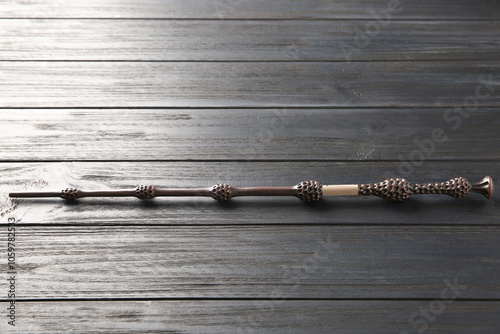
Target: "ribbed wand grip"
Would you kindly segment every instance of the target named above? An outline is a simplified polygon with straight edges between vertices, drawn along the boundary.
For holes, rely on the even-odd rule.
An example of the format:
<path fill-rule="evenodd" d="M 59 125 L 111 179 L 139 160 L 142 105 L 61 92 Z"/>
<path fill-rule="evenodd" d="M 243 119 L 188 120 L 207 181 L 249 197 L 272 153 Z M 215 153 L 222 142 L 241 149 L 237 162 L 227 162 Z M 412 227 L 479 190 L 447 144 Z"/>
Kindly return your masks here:
<path fill-rule="evenodd" d="M 471 184 L 468 180 L 462 177 L 457 177 L 441 183 L 430 183 L 414 184 L 409 182 L 403 178 L 390 178 L 378 183 L 364 184 L 358 185 L 358 194 L 367 196 L 371 195 L 380 197 L 390 201 L 403 201 L 416 194 L 445 194 L 457 198 L 463 198 L 470 192 L 477 192 L 482 194 L 489 199 L 493 194 L 494 189 L 491 177 L 487 176 L 479 182 Z"/>

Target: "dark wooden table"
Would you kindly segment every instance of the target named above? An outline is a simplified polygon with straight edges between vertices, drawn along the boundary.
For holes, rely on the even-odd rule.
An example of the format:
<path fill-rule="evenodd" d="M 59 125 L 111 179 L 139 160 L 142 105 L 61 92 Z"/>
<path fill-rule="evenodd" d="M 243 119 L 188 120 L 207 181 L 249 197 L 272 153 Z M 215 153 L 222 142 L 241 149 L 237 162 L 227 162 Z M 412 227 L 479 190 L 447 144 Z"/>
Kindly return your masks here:
<path fill-rule="evenodd" d="M 396 175 L 414 182 L 443 181 L 460 175 L 476 182 L 489 173 L 497 183 L 500 173 L 500 4 L 495 1 L 445 0 L 441 1 L 307 0 L 293 1 L 111 0 L 0 1 L 0 192 L 2 260 L 0 333 L 35 333 L 199 333 L 498 333 L 500 329 L 500 218 L 498 194 L 489 201 L 474 193 L 461 200 L 439 195 L 415 197 L 403 203 L 389 203 L 377 198 L 329 198 L 309 206 L 294 198 L 238 198 L 222 204 L 206 198 L 159 199 L 142 202 L 136 199 L 84 199 L 72 204 L 58 199 L 9 200 L 8 191 L 56 190 L 72 185 L 86 190 L 128 188 L 147 183 L 165 187 L 206 186 L 222 182 L 237 186 L 285 186 L 312 178 L 326 184 L 375 182 Z M 9 218 L 15 220 L 15 327 L 8 324 L 10 278 L 7 251 Z"/>

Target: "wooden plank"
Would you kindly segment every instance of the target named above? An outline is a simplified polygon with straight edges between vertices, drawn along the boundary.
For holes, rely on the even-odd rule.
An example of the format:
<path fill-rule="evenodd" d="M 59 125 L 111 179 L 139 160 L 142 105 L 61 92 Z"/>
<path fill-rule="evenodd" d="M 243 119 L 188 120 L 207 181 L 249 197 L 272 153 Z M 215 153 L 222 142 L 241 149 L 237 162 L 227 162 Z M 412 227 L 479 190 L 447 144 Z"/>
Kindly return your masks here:
<path fill-rule="evenodd" d="M 477 21 L 421 21 L 393 21 L 375 34 L 371 33 L 367 40 L 361 38 L 365 30 L 366 21 L 231 21 L 137 20 L 0 20 L 0 29 L 4 36 L 0 41 L 0 60 L 116 60 L 139 61 L 329 61 L 362 60 L 366 61 L 381 60 L 495 60 L 500 52 L 500 23 Z"/>
<path fill-rule="evenodd" d="M 300 0 L 296 1 L 284 0 L 238 0 L 234 1 L 222 0 L 207 1 L 191 0 L 178 1 L 174 0 L 88 0 L 83 2 L 75 0 L 65 1 L 63 6 L 59 0 L 17 1 L 2 0 L 1 18 L 22 18 L 26 17 L 49 18 L 182 18 L 218 18 L 223 19 L 236 18 L 323 19 L 365 19 L 374 20 L 388 12 L 399 18 L 412 19 L 499 19 L 500 11 L 494 2 L 486 0 L 480 0 L 472 2 L 465 0 L 447 0 L 435 1 L 431 0 L 411 1 L 402 0 L 397 2 L 388 1 L 362 0 L 353 1 L 347 0 Z"/>
<path fill-rule="evenodd" d="M 500 109 L 479 108 L 470 112 L 463 109 L 456 111 L 447 108 L 429 109 L 284 109 L 204 109 L 86 110 L 76 109 L 0 110 L 0 131 L 1 161 L 93 160 L 182 160 L 186 159 L 209 160 L 312 160 L 409 160 L 411 155 L 416 160 L 428 159 L 472 161 L 500 159 L 500 135 L 497 130 L 500 126 Z"/>
<path fill-rule="evenodd" d="M 484 61 L 478 62 L 462 61 L 452 62 L 426 61 L 422 62 L 386 62 L 314 63 L 264 62 L 222 63 L 207 62 L 187 63 L 135 62 L 0 62 L 0 91 L 2 108 L 17 107 L 227 107 L 320 107 L 324 106 L 335 107 L 426 107 L 467 106 L 473 108 L 480 106 L 500 107 L 500 95 L 498 89 L 500 63 L 496 61 Z"/>
<path fill-rule="evenodd" d="M 500 299 L 498 279 L 500 275 L 500 230 L 495 226 L 400 226 L 133 226 L 17 226 L 16 228 L 17 298 L 21 300 L 39 298 L 242 298 L 268 298 L 276 294 L 283 298 L 420 298 L 431 299 L 440 298 L 443 289 L 452 284 L 462 299 Z M 2 233 L 0 240 L 5 245 L 7 233 Z M 0 265 L 6 272 L 7 262 Z M 1 254 L 6 259 L 6 247 Z"/>
<path fill-rule="evenodd" d="M 2 217 L 13 216 L 25 223 L 61 224 L 68 223 L 79 225 L 96 224 L 112 224 L 133 225 L 142 224 L 183 225 L 308 224 L 393 224 L 397 225 L 430 224 L 500 224 L 499 191 L 488 201 L 480 194 L 472 194 L 461 200 L 442 195 L 425 195 L 415 196 L 403 203 L 391 203 L 376 197 L 328 197 L 315 205 L 307 205 L 295 198 L 282 197 L 272 198 L 236 198 L 227 203 L 219 203 L 210 198 L 159 198 L 151 202 L 142 202 L 135 198 L 125 199 L 82 199 L 75 204 L 66 204 L 62 199 L 7 199 L 9 191 L 44 190 L 58 191 L 68 186 L 72 186 L 90 190 L 132 188 L 140 184 L 151 184 L 167 187 L 186 187 L 210 186 L 217 183 L 227 183 L 234 186 L 289 186 L 308 179 L 318 180 L 324 184 L 352 184 L 378 182 L 387 177 L 404 176 L 412 182 L 432 182 L 443 181 L 462 175 L 474 183 L 489 173 L 499 185 L 500 166 L 498 162 L 471 163 L 449 162 L 425 162 L 410 174 L 401 174 L 398 164 L 394 162 L 289 162 L 163 162 L 13 163 L 1 164 L 0 204 Z"/>
<path fill-rule="evenodd" d="M 420 309 L 429 310 L 431 301 L 299 301 L 284 300 L 264 301 L 205 301 L 142 301 L 40 302 L 32 303 L 21 302 L 17 304 L 21 317 L 16 321 L 15 333 L 103 332 L 110 333 L 171 333 L 267 333 L 277 331 L 281 333 L 325 333 L 338 332 L 361 333 L 387 333 L 388 330 L 396 332 L 406 331 L 412 333 L 427 326 L 425 333 L 440 333 L 447 331 L 460 334 L 497 331 L 500 326 L 498 314 L 500 310 L 500 302 L 455 301 L 446 304 L 441 311 L 439 300 L 433 303 L 436 312 L 430 312 L 429 320 L 418 314 Z M 0 324 L 3 333 L 9 333 L 5 319 Z M 3 301 L 0 305 L 5 310 L 7 304 Z M 409 318 L 414 313 L 417 313 L 412 322 Z"/>

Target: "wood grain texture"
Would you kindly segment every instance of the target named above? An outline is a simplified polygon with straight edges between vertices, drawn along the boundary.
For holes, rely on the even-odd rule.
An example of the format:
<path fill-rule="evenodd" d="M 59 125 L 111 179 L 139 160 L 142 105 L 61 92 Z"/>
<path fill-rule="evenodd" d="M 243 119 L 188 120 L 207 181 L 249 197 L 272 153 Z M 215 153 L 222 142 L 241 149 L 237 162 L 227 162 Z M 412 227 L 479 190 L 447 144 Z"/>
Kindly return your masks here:
<path fill-rule="evenodd" d="M 325 184 L 352 184 L 377 182 L 389 177 L 404 176 L 412 182 L 441 182 L 453 177 L 464 176 L 472 182 L 479 181 L 484 175 L 491 175 L 499 185 L 500 166 L 498 162 L 471 163 L 448 162 L 427 162 L 418 167 L 413 174 L 402 175 L 395 162 L 142 162 L 117 162 L 111 163 L 77 162 L 71 163 L 18 163 L 0 164 L 0 172 L 3 182 L 0 186 L 1 215 L 5 221 L 10 216 L 18 218 L 23 224 L 40 223 L 45 225 L 56 224 L 88 225 L 90 230 L 96 225 L 141 225 L 145 224 L 172 225 L 192 225 L 303 224 L 307 225 L 328 224 L 364 225 L 373 224 L 408 225 L 423 224 L 480 225 L 484 224 L 497 225 L 500 221 L 499 205 L 500 195 L 498 190 L 489 201 L 479 194 L 471 194 L 463 199 L 456 199 L 443 195 L 418 195 L 402 203 L 391 203 L 379 198 L 363 197 L 328 197 L 316 204 L 308 205 L 295 198 L 287 197 L 265 198 L 236 198 L 226 203 L 219 203 L 210 198 L 161 198 L 144 202 L 134 198 L 118 198 L 82 199 L 74 204 L 68 204 L 60 199 L 8 199 L 7 192 L 29 190 L 58 191 L 68 186 L 78 187 L 87 190 L 132 188 L 140 184 L 150 184 L 167 187 L 187 187 L 210 186 L 217 183 L 226 183 L 236 186 L 291 186 L 308 179 L 317 180 Z"/>
<path fill-rule="evenodd" d="M 461 21 L 391 21 L 378 32 L 365 35 L 367 21 L 237 21 L 133 20 L 0 20 L 0 31 L 4 32 L 0 44 L 0 60 L 72 60 L 173 61 L 309 61 L 444 60 L 496 60 L 500 50 L 500 22 Z"/>
<path fill-rule="evenodd" d="M 367 42 L 356 38 L 369 27 L 379 27 L 376 16 L 385 16 L 390 1 L 360 0 L 131 0 L 32 0 L 28 1 L 0 0 L 0 226 L 5 227 L 8 217 L 17 218 L 17 333 L 85 332 L 154 333 L 175 332 L 402 333 L 422 330 L 410 317 L 439 303 L 445 289 L 456 282 L 459 293 L 446 295 L 445 309 L 424 332 L 474 333 L 499 331 L 500 269 L 499 193 L 489 201 L 474 193 L 461 200 L 443 196 L 416 196 L 405 203 L 390 203 L 378 198 L 329 198 L 309 206 L 294 198 L 238 198 L 222 204 L 207 198 L 163 198 L 145 202 L 134 199 L 85 199 L 70 204 L 58 199 L 10 200 L 6 193 L 17 190 L 59 190 L 69 185 L 89 190 L 127 188 L 146 183 L 166 187 L 203 186 L 224 182 L 237 186 L 281 186 L 313 178 L 325 184 L 377 182 L 389 177 L 402 176 L 413 182 L 443 181 L 461 175 L 474 182 L 489 174 L 498 184 L 500 172 L 499 139 L 500 100 L 499 41 L 500 6 L 492 0 L 401 1 L 398 9 Z M 430 139 L 435 129 L 443 129 L 448 141 L 423 147 L 416 140 Z M 0 233 L 0 256 L 5 259 L 7 233 Z M 5 316 L 0 331 L 9 332 Z M 6 288 L 0 306 L 6 310 Z"/>
<path fill-rule="evenodd" d="M 483 160 L 500 160 L 500 135 L 497 130 L 500 126 L 500 110 L 491 108 L 480 108 L 470 111 L 444 108 L 432 109 L 279 109 L 166 109 L 122 110 L 84 110 L 78 109 L 0 110 L 0 130 L 3 134 L 0 138 L 0 160 L 6 161 L 89 160 L 182 160 L 186 159 L 209 160 L 290 160 L 294 161 L 321 160 L 409 160 L 411 155 L 417 165 L 421 159 L 474 161 Z M 443 133 L 437 137 L 432 134 L 440 129 Z M 465 140 L 472 145 L 464 145 Z"/>
<path fill-rule="evenodd" d="M 404 226 L 307 226 L 69 226 L 18 226 L 16 230 L 16 254 L 18 285 L 16 292 L 16 299 L 63 298 L 201 298 L 268 298 L 277 294 L 283 298 L 391 298 L 440 298 L 442 290 L 449 284 L 458 284 L 457 293 L 461 299 L 498 299 L 500 295 L 498 280 L 500 273 L 500 230 L 495 226 Z M 6 234 L 1 234 L 0 241 L 6 245 Z M 5 271 L 8 264 L 3 262 L 0 266 Z M 4 247 L 1 255 L 6 258 Z"/>
<path fill-rule="evenodd" d="M 373 19 L 373 12 L 379 13 L 387 10 L 389 1 L 364 0 L 351 1 L 347 0 L 300 0 L 296 1 L 286 0 L 238 0 L 234 1 L 224 0 L 204 1 L 194 0 L 148 0 L 144 1 L 134 0 L 88 0 L 83 2 L 76 0 L 65 1 L 63 6 L 59 0 L 16 1 L 9 0 L 2 0 L 1 18 L 22 18 L 26 17 L 49 18 L 134 18 L 217 18 L 224 19 L 235 18 L 239 19 L 250 18 L 267 19 L 271 18 L 290 19 L 346 19 Z M 465 0 L 446 0 L 436 1 L 430 0 L 412 1 L 400 0 L 396 15 L 403 19 L 500 19 L 500 9 L 495 1 L 481 0 L 472 2 Z"/>
<path fill-rule="evenodd" d="M 267 333 L 271 332 L 311 334 L 339 332 L 368 334 L 406 331 L 414 332 L 424 327 L 421 323 L 411 323 L 408 318 L 420 308 L 428 308 L 430 301 L 299 301 L 284 300 L 263 301 L 200 301 L 128 301 L 110 302 L 104 301 L 74 302 L 23 302 L 16 304 L 25 316 L 18 322 L 15 333 L 42 333 L 64 332 L 95 333 L 99 332 L 114 333 L 236 333 Z M 444 311 L 436 316 L 432 322 L 428 321 L 427 333 L 442 333 L 447 331 L 460 334 L 497 331 L 500 327 L 498 316 L 500 309 L 500 302 L 455 301 L 446 305 Z M 0 328 L 5 333 L 10 333 L 4 322 L 0 322 Z M 413 321 L 426 319 L 418 315 Z M 7 303 L 1 302 L 0 307 L 5 308 Z"/>
<path fill-rule="evenodd" d="M 0 107 L 132 107 L 285 107 L 315 106 L 356 107 L 392 107 L 399 106 L 412 107 L 485 106 L 500 107 L 499 81 L 500 63 L 496 61 L 414 62 L 290 63 L 286 62 L 214 63 L 86 62 L 0 62 Z M 476 90 L 483 98 L 476 99 Z"/>

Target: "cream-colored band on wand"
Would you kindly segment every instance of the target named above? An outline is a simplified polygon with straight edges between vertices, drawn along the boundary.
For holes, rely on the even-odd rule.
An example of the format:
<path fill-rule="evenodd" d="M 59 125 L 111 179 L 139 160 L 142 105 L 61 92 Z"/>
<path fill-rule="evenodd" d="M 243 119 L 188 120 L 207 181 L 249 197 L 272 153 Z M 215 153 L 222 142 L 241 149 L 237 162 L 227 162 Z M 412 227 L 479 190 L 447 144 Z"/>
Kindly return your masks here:
<path fill-rule="evenodd" d="M 322 187 L 323 195 L 326 196 L 347 196 L 358 195 L 358 185 L 325 185 Z"/>

